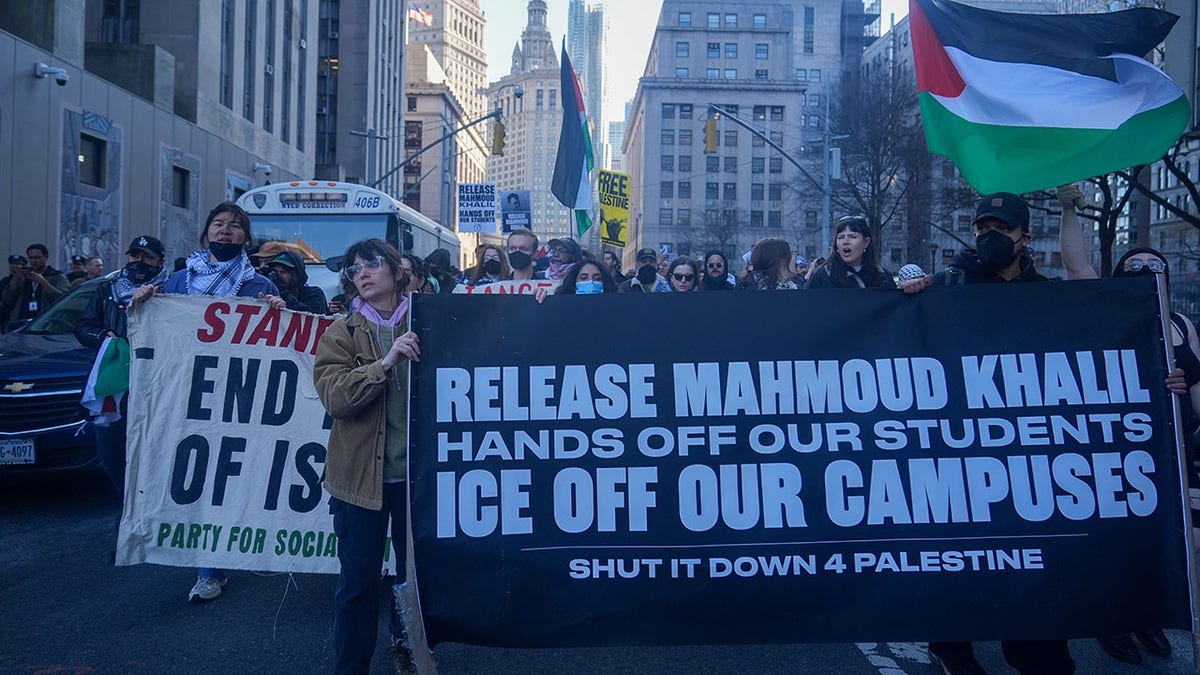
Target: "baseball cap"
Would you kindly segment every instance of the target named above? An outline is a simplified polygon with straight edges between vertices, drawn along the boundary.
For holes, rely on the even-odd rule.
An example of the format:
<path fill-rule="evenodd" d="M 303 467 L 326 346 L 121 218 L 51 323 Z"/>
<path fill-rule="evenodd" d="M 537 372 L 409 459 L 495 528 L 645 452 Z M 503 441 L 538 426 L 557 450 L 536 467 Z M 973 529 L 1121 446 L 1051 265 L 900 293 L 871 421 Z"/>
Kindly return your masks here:
<path fill-rule="evenodd" d="M 1014 194 L 1001 192 L 984 196 L 977 204 L 973 224 L 985 218 L 996 218 L 1012 227 L 1020 227 L 1024 232 L 1029 230 L 1030 213 L 1028 205 L 1022 198 Z"/>
<path fill-rule="evenodd" d="M 284 252 L 277 255 L 269 260 L 267 264 L 277 264 L 289 267 L 293 269 L 297 269 L 297 264 L 295 255 L 290 252 Z"/>
<path fill-rule="evenodd" d="M 644 258 L 650 258 L 657 261 L 658 257 L 658 253 L 655 249 L 648 247 L 637 250 L 637 258 L 638 262 Z"/>
<path fill-rule="evenodd" d="M 138 251 L 143 251 L 161 259 L 165 259 L 165 248 L 162 242 L 155 237 L 142 235 L 136 238 L 132 241 L 126 253 L 127 255 Z"/>
<path fill-rule="evenodd" d="M 80 265 L 86 264 L 87 258 L 79 255 L 71 256 L 71 264 Z"/>
<path fill-rule="evenodd" d="M 279 241 L 268 241 L 260 246 L 259 250 L 251 255 L 252 257 L 265 258 L 273 258 L 279 254 L 289 249 L 285 242 Z"/>
<path fill-rule="evenodd" d="M 9 264 L 19 264 L 23 265 L 27 264 L 27 260 L 24 256 L 18 255 L 9 255 L 8 260 Z"/>

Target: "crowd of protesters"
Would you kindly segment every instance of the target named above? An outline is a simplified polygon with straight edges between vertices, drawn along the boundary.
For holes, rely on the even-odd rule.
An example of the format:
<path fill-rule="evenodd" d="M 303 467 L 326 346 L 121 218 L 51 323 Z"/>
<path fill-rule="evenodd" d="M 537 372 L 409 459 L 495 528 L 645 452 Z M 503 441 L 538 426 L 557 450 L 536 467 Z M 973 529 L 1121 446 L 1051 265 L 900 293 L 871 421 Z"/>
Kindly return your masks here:
<path fill-rule="evenodd" d="M 320 289 L 309 285 L 303 256 L 283 242 L 269 242 L 255 249 L 249 215 L 233 203 L 221 203 L 208 214 L 199 236 L 200 249 L 179 260 L 169 272 L 163 243 L 150 235 L 136 236 L 126 252 L 128 262 L 115 277 L 102 282 L 75 331 L 80 343 L 97 349 L 109 338 L 125 338 L 127 310 L 159 293 L 253 298 L 283 308 L 322 314 L 344 313 L 324 335 L 317 350 L 314 379 L 321 399 L 333 420 L 323 483 L 331 498 L 341 571 L 335 597 L 334 645 L 338 672 L 366 672 L 375 646 L 381 561 L 390 532 L 400 581 L 404 581 L 408 378 L 408 362 L 419 362 L 422 345 L 407 323 L 411 293 L 452 293 L 457 285 L 480 286 L 506 281 L 549 280 L 560 282 L 550 291 L 539 285 L 535 299 L 542 303 L 551 295 L 850 289 L 898 289 L 913 295 L 935 284 L 996 283 L 1042 280 L 1029 253 L 1029 207 L 1019 196 L 1002 193 L 983 197 L 975 210 L 975 247 L 963 250 L 938 276 L 921 275 L 901 281 L 879 263 L 878 246 L 865 218 L 844 216 L 833 225 L 834 248 L 811 265 L 782 238 L 762 238 L 742 258 L 744 268 L 735 274 L 725 253 L 714 249 L 697 258 L 685 255 L 669 258 L 649 247 L 636 251 L 634 270 L 622 270 L 620 257 L 610 249 L 595 257 L 570 238 L 552 238 L 542 250 L 537 234 L 523 227 L 510 232 L 504 245 L 482 244 L 475 250 L 475 265 L 458 271 L 448 250 L 438 248 L 423 259 L 375 238 L 351 244 L 342 261 L 339 294 L 328 301 Z M 0 282 L 0 320 L 29 320 L 76 285 L 103 275 L 100 259 L 73 259 L 69 276 L 48 266 L 47 247 L 33 243 L 23 255 L 9 256 L 10 275 Z M 1188 397 L 1191 428 L 1200 420 L 1200 344 L 1194 326 L 1183 317 L 1173 317 L 1174 341 L 1182 368 L 1167 375 L 1167 386 L 1173 393 Z M 1071 673 L 1076 668 L 1064 641 L 1004 642 L 1004 658 L 1020 672 Z M 1062 248 L 1069 279 L 1097 276 L 1085 254 L 1071 204 L 1079 190 L 1068 187 L 1058 190 L 1064 213 Z M 125 492 L 125 421 L 94 428 L 101 465 L 119 493 Z M 930 643 L 930 654 L 949 673 L 982 672 L 968 643 Z M 1135 249 L 1119 260 L 1113 276 L 1167 273 L 1166 259 L 1152 249 Z M 187 598 L 204 602 L 219 597 L 229 578 L 223 570 L 201 569 Z M 1102 647 L 1116 658 L 1132 663 L 1141 659 L 1130 635 L 1101 637 Z M 405 630 L 393 610 L 393 660 L 398 669 L 413 669 Z M 1135 636 L 1151 653 L 1170 653 L 1170 646 L 1160 630 L 1148 628 Z"/>

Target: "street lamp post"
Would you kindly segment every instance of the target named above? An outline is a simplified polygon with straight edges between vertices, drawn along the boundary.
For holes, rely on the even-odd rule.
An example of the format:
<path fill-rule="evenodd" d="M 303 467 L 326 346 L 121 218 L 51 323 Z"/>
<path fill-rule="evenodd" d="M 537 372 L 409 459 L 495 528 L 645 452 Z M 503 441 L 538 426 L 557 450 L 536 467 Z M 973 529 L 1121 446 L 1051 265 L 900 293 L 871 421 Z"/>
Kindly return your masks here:
<path fill-rule="evenodd" d="M 930 257 L 930 267 L 926 274 L 934 274 L 936 267 L 936 254 L 939 247 L 935 242 L 931 242 L 928 246 Z"/>

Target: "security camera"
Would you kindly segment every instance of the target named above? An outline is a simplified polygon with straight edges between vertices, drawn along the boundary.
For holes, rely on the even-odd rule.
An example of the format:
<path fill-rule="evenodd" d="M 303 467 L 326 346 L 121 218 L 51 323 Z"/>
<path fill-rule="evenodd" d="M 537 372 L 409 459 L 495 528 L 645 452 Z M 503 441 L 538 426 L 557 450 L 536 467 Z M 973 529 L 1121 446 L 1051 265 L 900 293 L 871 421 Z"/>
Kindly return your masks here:
<path fill-rule="evenodd" d="M 270 164 L 261 162 L 256 162 L 254 166 L 254 171 L 260 171 L 266 176 L 270 176 L 272 172 L 272 167 Z"/>
<path fill-rule="evenodd" d="M 35 76 L 41 78 L 53 78 L 56 83 L 60 86 L 65 86 L 69 81 L 69 75 L 65 68 L 57 67 L 53 67 L 43 63 L 37 63 L 35 67 Z"/>

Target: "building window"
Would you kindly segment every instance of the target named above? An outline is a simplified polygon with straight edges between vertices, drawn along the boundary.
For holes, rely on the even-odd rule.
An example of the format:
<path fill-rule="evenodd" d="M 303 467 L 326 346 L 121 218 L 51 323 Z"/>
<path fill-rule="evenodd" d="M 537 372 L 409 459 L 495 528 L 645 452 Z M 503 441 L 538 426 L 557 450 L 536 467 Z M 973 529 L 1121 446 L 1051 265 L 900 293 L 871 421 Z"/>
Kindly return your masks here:
<path fill-rule="evenodd" d="M 726 68 L 728 69 L 724 69 L 724 79 L 737 79 L 737 69 L 732 69 Z"/>
<path fill-rule="evenodd" d="M 723 188 L 723 199 L 726 201 L 736 201 L 736 183 L 724 183 Z"/>
<path fill-rule="evenodd" d="M 769 172 L 775 174 L 782 173 L 782 158 L 778 157 L 771 157 L 769 160 Z"/>
<path fill-rule="evenodd" d="M 812 93 L 807 95 L 807 105 L 814 107 L 820 107 L 822 99 L 821 95 L 816 93 Z"/>
<path fill-rule="evenodd" d="M 275 6 L 275 0 L 267 0 L 265 11 L 266 22 L 264 40 L 264 62 L 263 113 L 262 126 L 265 131 L 269 133 L 273 132 L 274 124 L 274 46 L 276 35 Z"/>
<path fill-rule="evenodd" d="M 724 168 L 724 172 L 729 173 L 737 173 L 737 158 L 734 156 L 727 156 L 723 158 Z"/>
<path fill-rule="evenodd" d="M 677 79 L 685 79 L 689 77 L 689 69 L 685 67 L 676 68 L 675 74 Z"/>
<path fill-rule="evenodd" d="M 807 69 L 801 68 L 797 68 L 795 72 L 795 80 L 803 82 L 808 80 L 808 76 Z"/>
<path fill-rule="evenodd" d="M 187 169 L 177 166 L 172 166 L 171 202 L 174 207 L 185 209 L 189 208 L 190 200 L 189 190 L 190 184 L 190 173 Z"/>
<path fill-rule="evenodd" d="M 728 130 L 724 132 L 724 146 L 729 147 L 737 147 L 737 130 Z"/>
<path fill-rule="evenodd" d="M 254 119 L 254 98 L 256 75 L 254 66 L 256 42 L 256 10 L 257 0 L 248 0 L 246 4 L 246 16 L 244 42 L 243 101 L 243 117 L 252 123 Z"/>
<path fill-rule="evenodd" d="M 706 54 L 708 58 L 720 58 L 720 43 L 714 42 L 709 42 L 706 46 Z"/>
<path fill-rule="evenodd" d="M 411 112 L 417 111 L 417 96 L 407 96 L 407 110 Z"/>
<path fill-rule="evenodd" d="M 724 54 L 725 58 L 730 59 L 737 59 L 737 43 L 725 43 L 724 48 Z"/>
<path fill-rule="evenodd" d="M 692 16 L 690 12 L 679 12 L 678 14 L 677 25 L 683 27 L 690 27 L 692 24 Z"/>
<path fill-rule="evenodd" d="M 818 217 L 817 211 L 813 210 L 807 210 L 805 213 L 805 224 L 808 229 L 816 229 L 818 226 L 817 216 Z"/>
<path fill-rule="evenodd" d="M 690 199 L 691 195 L 691 181 L 680 181 L 678 184 L 677 196 L 681 199 Z"/>
<path fill-rule="evenodd" d="M 781 211 L 769 211 L 767 223 L 768 228 L 774 228 L 776 229 L 781 228 L 782 221 L 781 219 Z"/>
<path fill-rule="evenodd" d="M 715 182 L 706 182 L 705 198 L 708 200 L 715 200 L 719 199 L 719 183 Z"/>
<path fill-rule="evenodd" d="M 668 103 L 664 103 L 662 106 L 662 119 L 675 119 L 675 108 L 674 104 Z"/>
<path fill-rule="evenodd" d="M 810 54 L 814 52 L 815 18 L 815 11 L 813 7 L 804 7 L 804 14 L 803 37 L 803 52 Z"/>
<path fill-rule="evenodd" d="M 544 89 L 537 89 L 535 97 L 535 109 L 539 111 L 544 109 Z"/>
<path fill-rule="evenodd" d="M 674 171 L 674 155 L 663 155 L 661 158 L 661 163 L 660 168 L 664 171 Z"/>
<path fill-rule="evenodd" d="M 768 71 L 765 69 L 756 69 L 754 72 L 754 76 L 756 80 L 768 80 Z"/>
<path fill-rule="evenodd" d="M 709 12 L 706 16 L 707 27 L 711 29 L 715 29 L 720 27 L 720 13 L 713 13 Z"/>
<path fill-rule="evenodd" d="M 692 145 L 693 133 L 691 129 L 680 129 L 678 133 L 678 141 L 680 145 Z"/>
<path fill-rule="evenodd" d="M 719 79 L 720 75 L 720 69 L 716 68 L 706 68 L 706 78 L 711 79 Z"/>
<path fill-rule="evenodd" d="M 659 221 L 660 225 L 668 225 L 672 223 L 673 219 L 673 211 L 669 208 L 660 208 L 659 215 Z"/>
<path fill-rule="evenodd" d="M 80 183 L 100 188 L 106 188 L 106 158 L 107 142 L 103 139 L 85 133 L 80 135 L 79 153 L 78 158 L 79 168 L 78 175 Z"/>
<path fill-rule="evenodd" d="M 685 227 L 690 226 L 691 222 L 690 215 L 690 209 L 685 208 L 677 209 L 677 219 L 676 223 L 678 226 Z"/>
<path fill-rule="evenodd" d="M 767 106 L 757 105 L 752 108 L 752 116 L 755 121 L 764 121 L 766 117 Z"/>
<path fill-rule="evenodd" d="M 684 58 L 689 57 L 689 47 L 690 43 L 683 41 L 679 41 L 681 42 L 676 42 L 676 57 L 682 57 Z"/>
<path fill-rule="evenodd" d="M 770 201 L 780 201 L 782 198 L 782 183 L 771 183 L 769 187 L 768 196 Z"/>
<path fill-rule="evenodd" d="M 769 134 L 770 140 L 777 145 L 783 145 L 783 135 L 782 131 L 770 131 Z"/>
<path fill-rule="evenodd" d="M 764 184 L 760 183 L 751 183 L 751 201 L 761 201 L 764 197 Z"/>
<path fill-rule="evenodd" d="M 738 23 L 737 19 L 737 15 L 732 13 L 728 13 L 724 15 L 724 28 L 737 28 Z"/>
<path fill-rule="evenodd" d="M 674 145 L 675 143 L 675 134 L 674 130 L 663 130 L 661 133 L 661 144 L 665 146 Z"/>
<path fill-rule="evenodd" d="M 221 10 L 222 29 L 221 34 L 220 75 L 221 88 L 220 93 L 220 104 L 230 109 L 233 109 L 233 55 L 234 33 L 234 5 L 233 0 L 223 0 Z"/>
<path fill-rule="evenodd" d="M 769 52 L 768 43 L 755 43 L 755 59 L 767 59 Z"/>
<path fill-rule="evenodd" d="M 690 172 L 692 169 L 692 159 L 690 155 L 683 155 L 679 156 L 678 169 L 682 172 Z"/>
<path fill-rule="evenodd" d="M 661 198 L 666 199 L 672 198 L 674 195 L 674 183 L 671 181 L 662 181 L 660 188 Z"/>
<path fill-rule="evenodd" d="M 753 228 L 762 228 L 764 224 L 763 219 L 763 212 L 759 210 L 755 210 L 750 212 L 750 226 Z"/>
<path fill-rule="evenodd" d="M 815 83 L 820 82 L 821 78 L 821 73 L 820 69 L 812 69 L 809 73 L 809 81 Z"/>
<path fill-rule="evenodd" d="M 771 121 L 783 121 L 784 110 L 784 106 L 772 106 L 770 109 L 770 117 Z"/>
<path fill-rule="evenodd" d="M 765 172 L 765 158 L 761 157 L 753 157 L 752 160 L 752 173 L 758 173 L 760 174 Z"/>
<path fill-rule="evenodd" d="M 719 171 L 720 167 L 720 158 L 714 155 L 706 156 L 706 173 L 715 173 Z"/>
<path fill-rule="evenodd" d="M 766 14 L 753 14 L 753 28 L 761 30 L 766 28 Z"/>
<path fill-rule="evenodd" d="M 760 136 L 756 135 L 752 135 L 751 139 L 752 147 L 765 147 L 765 141 Z"/>
<path fill-rule="evenodd" d="M 705 209 L 705 225 L 715 225 L 718 223 L 719 213 L 716 209 Z"/>

